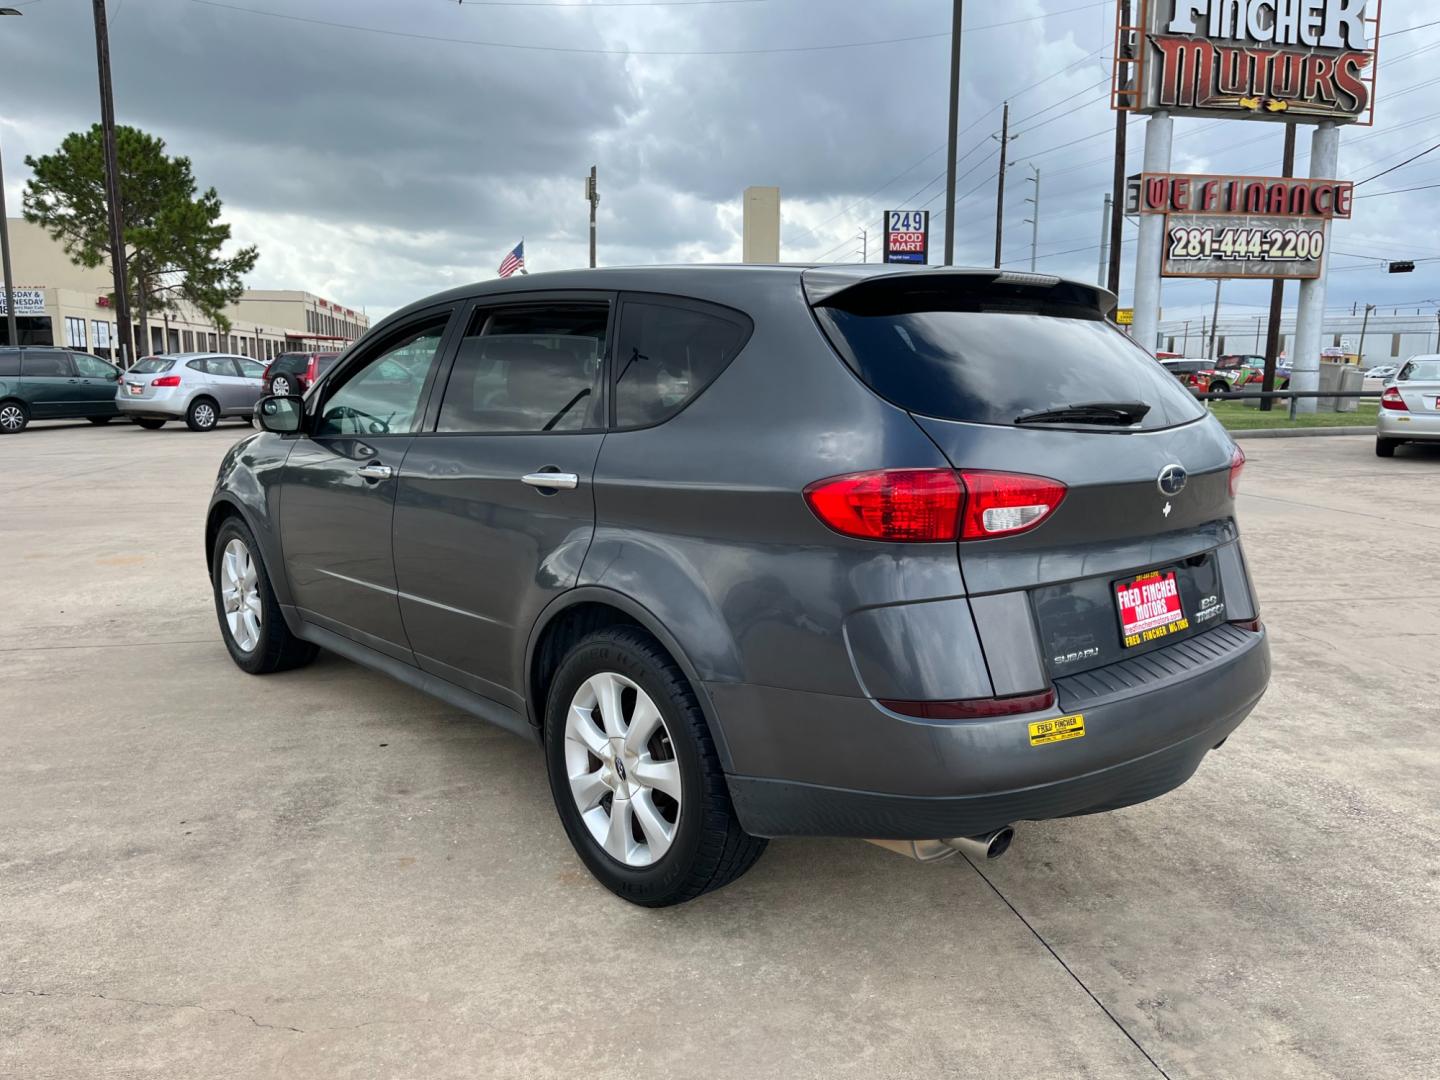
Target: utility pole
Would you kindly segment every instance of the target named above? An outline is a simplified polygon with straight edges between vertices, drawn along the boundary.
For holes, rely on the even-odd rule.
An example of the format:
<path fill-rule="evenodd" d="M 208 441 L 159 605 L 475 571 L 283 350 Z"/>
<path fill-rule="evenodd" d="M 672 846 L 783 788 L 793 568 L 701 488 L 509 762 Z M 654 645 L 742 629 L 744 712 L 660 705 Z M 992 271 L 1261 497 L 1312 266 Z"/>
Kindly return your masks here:
<path fill-rule="evenodd" d="M 1002 126 L 1002 133 L 998 136 L 1000 144 L 1000 157 L 998 178 L 996 212 L 996 231 L 994 265 L 998 270 L 1002 260 L 1004 204 L 1009 135 L 1009 108 L 1008 101 L 1004 103 Z"/>
<path fill-rule="evenodd" d="M 963 0 L 953 0 L 952 16 L 949 103 L 945 241 L 944 246 L 944 266 L 954 265 L 955 211 L 958 144 L 958 123 L 963 10 Z"/>
<path fill-rule="evenodd" d="M 1113 208 L 1112 195 L 1108 193 L 1104 196 L 1102 215 L 1102 220 L 1099 263 L 1097 275 L 1097 284 L 1103 288 L 1107 286 L 1108 275 L 1111 217 Z"/>
<path fill-rule="evenodd" d="M 861 251 L 862 257 L 862 264 L 868 263 L 868 230 L 862 228 L 859 239 L 863 242 Z"/>
<path fill-rule="evenodd" d="M 116 345 L 120 367 L 127 368 L 134 362 L 133 328 L 127 294 L 128 277 L 127 254 L 125 249 L 118 151 L 116 135 L 105 0 L 92 0 L 97 53 L 103 146 L 105 159 L 105 183 L 119 340 Z"/>
<path fill-rule="evenodd" d="M 586 184 L 586 197 L 589 204 L 589 268 L 596 268 L 597 262 L 597 244 L 596 219 L 599 196 L 597 184 L 597 167 L 592 165 Z"/>
<path fill-rule="evenodd" d="M 1122 259 L 1122 228 L 1124 216 L 1126 175 L 1125 167 L 1128 113 L 1122 108 L 1116 109 L 1115 153 L 1112 181 L 1112 212 L 1110 222 L 1108 259 L 1108 290 L 1119 296 Z M 1120 26 L 1129 27 L 1131 20 L 1131 0 L 1120 0 Z M 1117 67 L 1123 58 L 1130 56 L 1129 33 L 1123 31 L 1119 36 L 1119 49 L 1125 56 L 1116 56 Z M 1147 349 L 1150 344 L 1141 342 Z"/>
<path fill-rule="evenodd" d="M 7 212 L 5 202 L 3 171 L 3 160 L 0 160 L 0 271 L 4 276 L 4 295 L 8 338 L 6 342 L 10 347 L 19 347 L 14 287 L 9 242 Z M 24 13 L 14 8 L 0 8 L 0 15 L 11 16 L 20 16 Z"/>
<path fill-rule="evenodd" d="M 1036 270 L 1038 243 L 1038 230 L 1040 211 L 1040 169 L 1032 164 L 1030 165 L 1033 175 L 1030 180 L 1035 185 L 1033 198 L 1027 198 L 1026 202 L 1033 204 L 1033 218 L 1027 220 L 1032 226 L 1032 237 L 1030 267 L 1032 273 Z"/>
<path fill-rule="evenodd" d="M 1218 320 L 1220 307 L 1221 289 L 1224 278 L 1216 278 L 1216 283 L 1214 306 L 1211 322 L 1209 349 L 1207 359 L 1218 360 L 1217 350 Z"/>
<path fill-rule="evenodd" d="M 1184 321 L 1183 331 L 1182 356 L 1188 356 L 1189 351 L 1188 349 L 1189 319 Z"/>
<path fill-rule="evenodd" d="M 1285 286 L 1284 279 L 1277 278 L 1272 285 L 1262 384 L 1262 391 L 1274 392 L 1280 344 Z M 1285 130 L 1282 176 L 1288 178 L 1294 175 L 1297 127 L 1294 123 L 1286 123 Z M 1273 399 L 1263 397 L 1258 405 L 1261 411 L 1267 412 L 1273 409 Z"/>
<path fill-rule="evenodd" d="M 1357 353 L 1359 358 L 1360 366 L 1365 368 L 1364 351 L 1364 346 L 1368 325 L 1368 320 L 1372 312 L 1376 311 L 1376 305 L 1368 303 L 1366 303 Z"/>

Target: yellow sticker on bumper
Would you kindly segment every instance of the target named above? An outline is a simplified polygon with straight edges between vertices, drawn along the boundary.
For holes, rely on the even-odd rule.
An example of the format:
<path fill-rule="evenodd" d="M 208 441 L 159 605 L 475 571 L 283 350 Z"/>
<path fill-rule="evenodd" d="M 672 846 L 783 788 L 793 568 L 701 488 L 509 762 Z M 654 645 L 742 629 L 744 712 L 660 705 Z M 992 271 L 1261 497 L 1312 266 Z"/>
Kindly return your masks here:
<path fill-rule="evenodd" d="M 1028 725 L 1030 745 L 1036 747 L 1061 741 L 1084 737 L 1085 731 L 1083 715 L 1077 714 L 1032 723 Z"/>

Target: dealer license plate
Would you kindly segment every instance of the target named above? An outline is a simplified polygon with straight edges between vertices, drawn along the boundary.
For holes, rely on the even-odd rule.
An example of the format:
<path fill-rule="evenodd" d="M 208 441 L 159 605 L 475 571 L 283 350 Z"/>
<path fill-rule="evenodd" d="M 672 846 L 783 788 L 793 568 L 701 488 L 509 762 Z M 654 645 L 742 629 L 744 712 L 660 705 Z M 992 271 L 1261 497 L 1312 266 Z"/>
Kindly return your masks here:
<path fill-rule="evenodd" d="M 1116 582 L 1114 586 L 1123 644 L 1128 649 L 1190 629 L 1190 623 L 1184 612 L 1176 573 L 1172 571 L 1155 571 L 1133 579 Z"/>
<path fill-rule="evenodd" d="M 127 384 L 127 390 L 130 395 L 135 396 L 140 396 L 143 392 L 143 387 L 135 384 Z"/>

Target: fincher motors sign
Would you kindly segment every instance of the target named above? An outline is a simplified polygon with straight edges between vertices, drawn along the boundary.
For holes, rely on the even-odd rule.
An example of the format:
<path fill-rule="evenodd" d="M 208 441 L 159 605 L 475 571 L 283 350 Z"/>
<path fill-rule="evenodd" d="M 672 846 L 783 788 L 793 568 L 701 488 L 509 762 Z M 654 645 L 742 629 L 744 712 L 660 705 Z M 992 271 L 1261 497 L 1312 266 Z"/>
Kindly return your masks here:
<path fill-rule="evenodd" d="M 1142 40 L 1123 50 L 1117 68 L 1116 105 L 1144 112 L 1167 111 L 1177 114 L 1308 122 L 1368 123 L 1373 114 L 1378 0 L 1272 0 L 1140 0 Z"/>

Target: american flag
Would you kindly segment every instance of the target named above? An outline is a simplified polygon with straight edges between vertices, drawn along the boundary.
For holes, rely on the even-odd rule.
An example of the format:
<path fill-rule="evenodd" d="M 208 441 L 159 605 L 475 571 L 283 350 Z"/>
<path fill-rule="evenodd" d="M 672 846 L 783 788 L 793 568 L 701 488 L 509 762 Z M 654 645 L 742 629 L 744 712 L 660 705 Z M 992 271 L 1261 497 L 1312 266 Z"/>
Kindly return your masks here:
<path fill-rule="evenodd" d="M 501 278 L 506 278 L 517 272 L 525 274 L 524 245 L 523 239 L 503 260 L 498 269 L 498 273 Z"/>

